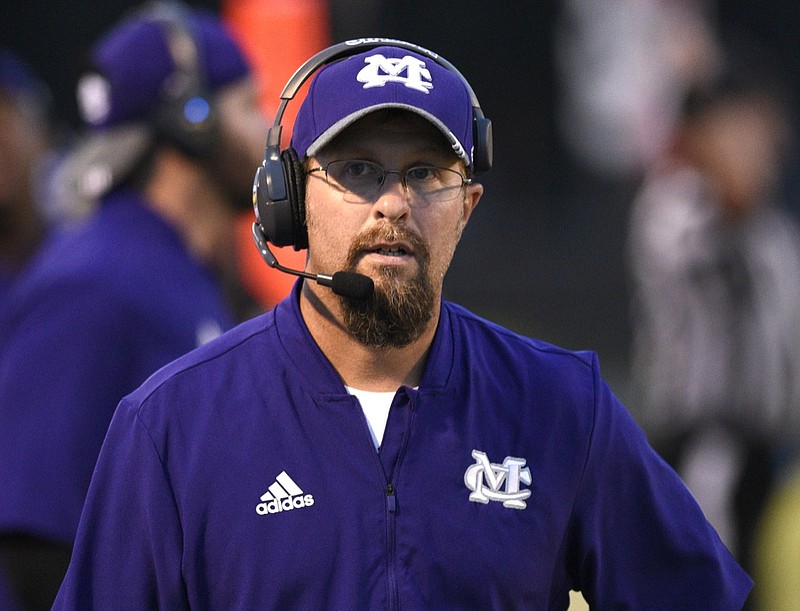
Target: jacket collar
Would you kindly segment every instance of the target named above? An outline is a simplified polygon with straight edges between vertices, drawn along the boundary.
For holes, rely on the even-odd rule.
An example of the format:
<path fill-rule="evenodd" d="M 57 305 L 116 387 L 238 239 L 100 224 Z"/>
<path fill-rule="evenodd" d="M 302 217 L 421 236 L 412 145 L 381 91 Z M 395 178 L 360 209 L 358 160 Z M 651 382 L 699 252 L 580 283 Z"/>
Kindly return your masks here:
<path fill-rule="evenodd" d="M 322 352 L 309 332 L 300 310 L 300 295 L 303 279 L 298 279 L 289 295 L 275 307 L 275 322 L 277 334 L 285 353 L 285 358 L 289 359 L 305 378 L 310 387 L 317 393 L 325 395 L 347 395 L 343 382 L 330 362 Z M 440 318 L 420 384 L 420 391 L 442 391 L 450 380 L 454 370 L 457 345 L 461 343 L 451 322 L 451 306 L 444 300 L 441 305 Z"/>

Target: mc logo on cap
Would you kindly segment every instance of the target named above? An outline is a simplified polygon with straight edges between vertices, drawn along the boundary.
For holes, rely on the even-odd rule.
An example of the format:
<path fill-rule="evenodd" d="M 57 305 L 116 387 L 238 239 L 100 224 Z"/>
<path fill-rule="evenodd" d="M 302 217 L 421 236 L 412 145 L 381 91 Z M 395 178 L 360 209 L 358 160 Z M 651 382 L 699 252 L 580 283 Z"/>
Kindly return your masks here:
<path fill-rule="evenodd" d="M 357 81 L 364 83 L 364 88 L 381 87 L 385 86 L 387 82 L 396 82 L 401 83 L 410 88 L 427 94 L 433 87 L 431 74 L 424 61 L 416 57 L 409 55 L 399 58 L 387 58 L 380 53 L 364 58 L 366 65 L 357 75 Z"/>

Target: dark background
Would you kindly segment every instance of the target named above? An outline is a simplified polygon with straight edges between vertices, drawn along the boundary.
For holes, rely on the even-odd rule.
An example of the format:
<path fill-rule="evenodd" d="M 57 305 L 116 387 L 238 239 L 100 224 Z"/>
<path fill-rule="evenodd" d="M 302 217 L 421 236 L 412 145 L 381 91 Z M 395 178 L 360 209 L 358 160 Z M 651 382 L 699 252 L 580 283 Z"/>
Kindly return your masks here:
<path fill-rule="evenodd" d="M 575 162 L 559 140 L 556 124 L 558 84 L 553 61 L 555 27 L 561 4 L 546 0 L 519 1 L 365 0 L 329 0 L 332 42 L 363 36 L 386 36 L 407 40 L 435 50 L 456 65 L 469 80 L 487 116 L 494 120 L 495 168 L 483 180 L 487 193 L 470 223 L 446 283 L 448 297 L 515 330 L 572 348 L 589 348 L 599 352 L 606 375 L 620 394 L 624 394 L 630 336 L 628 292 L 624 263 L 626 224 L 634 183 L 595 176 Z M 127 0 L 62 1 L 50 0 L 0 1 L 0 41 L 26 60 L 53 89 L 58 117 L 68 125 L 78 126 L 73 86 L 84 64 L 84 52 L 103 31 L 138 3 Z M 764 42 L 783 58 L 790 86 L 800 91 L 800 11 L 796 0 L 720 0 L 715 9 L 720 27 L 737 26 Z M 193 1 L 189 3 L 218 11 L 218 1 Z"/>

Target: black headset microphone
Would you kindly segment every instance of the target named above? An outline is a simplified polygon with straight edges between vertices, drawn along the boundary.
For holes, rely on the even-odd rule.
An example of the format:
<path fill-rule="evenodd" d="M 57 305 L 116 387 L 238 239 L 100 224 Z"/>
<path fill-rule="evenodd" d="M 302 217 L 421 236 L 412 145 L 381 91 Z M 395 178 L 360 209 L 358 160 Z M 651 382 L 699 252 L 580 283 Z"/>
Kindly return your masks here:
<path fill-rule="evenodd" d="M 435 53 L 412 43 L 391 39 L 370 38 L 340 43 L 318 53 L 304 63 L 291 78 L 281 93 L 281 101 L 273 125 L 269 128 L 264 160 L 256 172 L 253 187 L 253 204 L 256 220 L 252 227 L 253 238 L 261 256 L 269 266 L 282 272 L 312 280 L 331 289 L 337 295 L 356 300 L 368 300 L 374 292 L 374 283 L 368 276 L 354 272 L 340 271 L 333 274 L 315 274 L 283 267 L 270 250 L 268 241 L 277 246 L 292 246 L 297 251 L 308 247 L 308 238 L 305 223 L 305 170 L 293 147 L 281 150 L 281 120 L 288 102 L 292 100 L 303 83 L 317 70 L 327 64 L 365 50 L 383 45 L 395 46 L 416 52 L 436 62 L 453 73 L 462 81 L 470 96 L 473 110 L 473 175 L 477 176 L 489 171 L 492 165 L 492 122 L 484 116 L 477 98 L 468 82 L 453 65 Z"/>
<path fill-rule="evenodd" d="M 367 300 L 372 296 L 374 289 L 373 279 L 365 275 L 353 272 L 341 271 L 337 272 L 332 275 L 322 274 L 314 274 L 304 271 L 291 269 L 281 265 L 267 245 L 266 237 L 257 223 L 253 223 L 252 230 L 254 241 L 263 259 L 269 266 L 282 272 L 312 280 L 323 286 L 330 287 L 335 294 L 357 300 Z"/>

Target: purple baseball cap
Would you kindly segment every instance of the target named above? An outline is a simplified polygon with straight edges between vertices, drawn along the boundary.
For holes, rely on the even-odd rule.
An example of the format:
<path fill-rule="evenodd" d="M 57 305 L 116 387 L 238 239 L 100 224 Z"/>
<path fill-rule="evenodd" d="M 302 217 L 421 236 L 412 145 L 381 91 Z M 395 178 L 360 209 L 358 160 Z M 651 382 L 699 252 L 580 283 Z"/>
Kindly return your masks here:
<path fill-rule="evenodd" d="M 100 40 L 92 50 L 90 57 L 94 70 L 81 79 L 78 90 L 78 96 L 83 118 L 92 127 L 105 128 L 130 121 L 143 120 L 164 97 L 165 89 L 178 69 L 174 57 L 179 52 L 187 53 L 193 50 L 170 49 L 169 34 L 170 20 L 164 19 L 155 11 L 140 14 L 123 21 Z M 197 76 L 206 90 L 212 92 L 249 74 L 249 67 L 239 47 L 218 18 L 210 13 L 196 9 L 186 9 L 173 17 L 190 36 L 197 55 L 194 62 L 198 69 Z"/>
<path fill-rule="evenodd" d="M 379 46 L 324 66 L 315 76 L 295 119 L 291 143 L 300 158 L 314 155 L 349 125 L 373 111 L 388 108 L 398 108 L 419 114 L 438 128 L 446 137 L 456 155 L 471 167 L 473 152 L 473 111 L 470 94 L 460 77 L 434 60 L 404 48 L 393 46 Z"/>
<path fill-rule="evenodd" d="M 87 129 L 83 139 L 63 163 L 56 178 L 59 190 L 76 201 L 71 206 L 82 210 L 91 208 L 98 198 L 123 181 L 150 151 L 157 131 L 153 118 L 171 97 L 189 79 L 194 81 L 188 89 L 212 93 L 249 75 L 251 71 L 241 50 L 220 19 L 212 13 L 175 2 L 162 1 L 148 4 L 146 9 L 123 20 L 100 39 L 90 53 L 92 69 L 81 77 L 77 90 L 79 107 Z M 184 106 L 185 117 L 191 121 L 192 117 Z M 211 109 L 204 105 L 205 117 Z"/>

